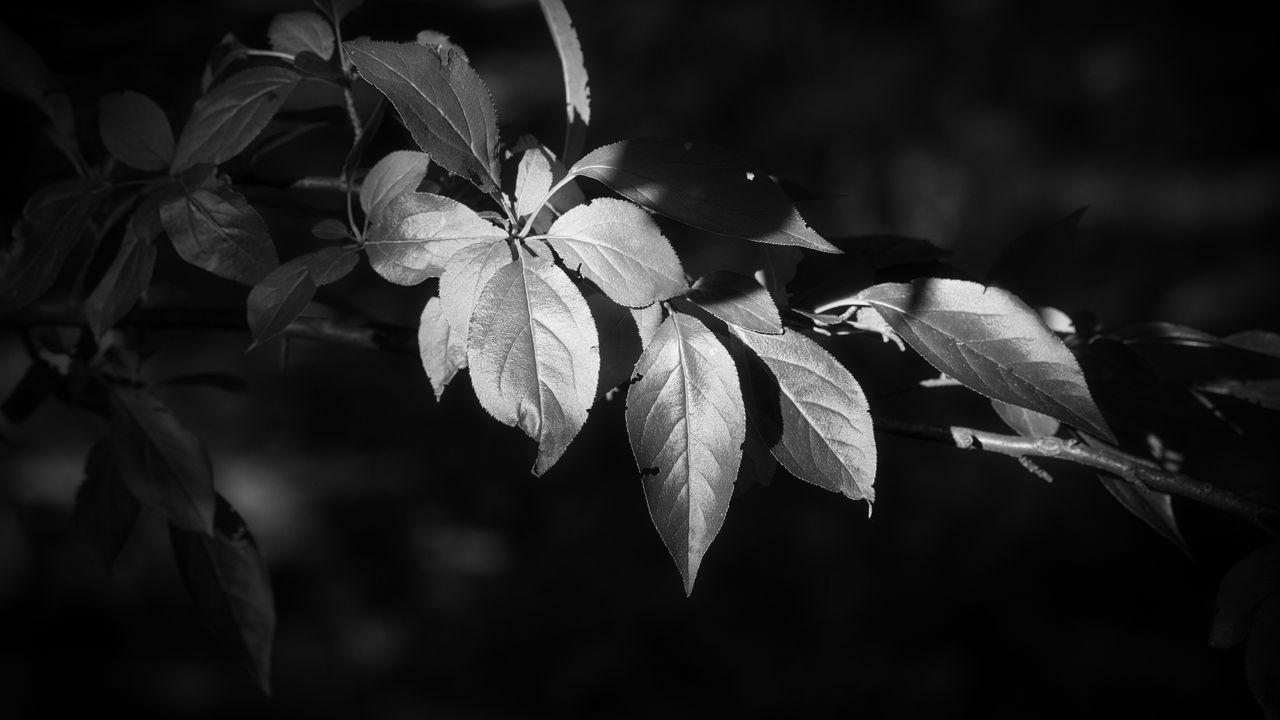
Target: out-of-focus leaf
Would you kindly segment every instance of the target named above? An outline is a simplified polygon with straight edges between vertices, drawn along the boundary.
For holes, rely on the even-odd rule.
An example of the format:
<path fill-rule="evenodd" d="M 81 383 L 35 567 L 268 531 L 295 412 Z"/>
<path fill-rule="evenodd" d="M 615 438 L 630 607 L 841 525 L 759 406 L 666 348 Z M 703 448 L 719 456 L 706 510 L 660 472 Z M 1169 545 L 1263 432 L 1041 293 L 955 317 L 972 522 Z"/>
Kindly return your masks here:
<path fill-rule="evenodd" d="M 770 449 L 778 461 L 796 477 L 854 500 L 863 499 L 873 502 L 877 452 L 868 404 L 859 384 L 845 368 L 814 341 L 793 330 L 777 335 L 765 335 L 730 326 L 734 335 L 765 363 L 777 384 L 781 425 L 780 441 Z"/>
<path fill-rule="evenodd" d="M 1081 257 L 1077 241 L 1078 226 L 1088 207 L 1081 207 L 1065 218 L 1028 232 L 1004 248 L 988 272 L 986 284 L 1000 287 L 1036 305 L 1058 302 L 1062 293 L 1091 284 L 1090 271 L 1097 272 L 1097 265 Z"/>
<path fill-rule="evenodd" d="M 1280 379 L 1270 379 L 1268 380 L 1219 380 L 1198 384 L 1198 389 L 1212 393 L 1232 397 L 1271 410 L 1280 410 Z"/>
<path fill-rule="evenodd" d="M 289 325 L 307 306 L 314 296 L 317 288 L 309 273 L 306 264 L 290 261 L 274 270 L 251 289 L 247 301 L 247 321 L 253 340 L 249 348 L 251 350 L 273 339 L 285 331 Z"/>
<path fill-rule="evenodd" d="M 90 449 L 85 464 L 85 477 L 77 491 L 75 500 L 74 521 L 77 531 L 99 551 L 108 566 L 112 565 L 129 539 L 140 510 L 140 504 L 127 488 L 115 468 L 110 440 L 101 440 Z"/>
<path fill-rule="evenodd" d="M 692 302 L 728 324 L 757 333 L 770 334 L 780 334 L 784 331 L 777 307 L 765 288 L 753 279 L 728 271 L 715 271 L 705 275 L 694 284 L 687 297 Z"/>
<path fill-rule="evenodd" d="M 219 642 L 253 678 L 263 692 L 270 695 L 270 670 L 275 628 L 274 598 L 268 568 L 249 529 L 242 518 L 224 498 L 217 496 L 213 532 L 208 535 L 191 532 L 175 524 L 170 524 L 170 538 L 178 568 L 198 613 Z"/>
<path fill-rule="evenodd" d="M 1257 330 L 1250 330 L 1236 333 L 1223 338 L 1223 342 L 1232 347 L 1238 348 L 1273 357 L 1280 358 L 1280 334 Z"/>
<path fill-rule="evenodd" d="M 210 372 L 191 373 L 172 376 L 164 380 L 161 384 L 167 387 L 206 387 L 219 389 L 231 393 L 243 393 L 247 391 L 248 387 L 244 379 L 238 376 L 225 373 Z"/>
<path fill-rule="evenodd" d="M 937 369 L 985 396 L 1040 412 L 1114 443 L 1115 438 L 1094 402 L 1077 361 L 1068 348 L 1043 323 L 1035 312 L 1019 299 L 1003 290 L 960 280 L 928 279 L 907 284 L 887 283 L 871 287 L 856 295 L 858 301 L 871 305 L 906 342 Z"/>
<path fill-rule="evenodd" d="M 425 177 L 429 167 L 430 157 L 422 152 L 401 150 L 391 152 L 376 163 L 371 169 L 362 183 L 359 196 L 362 209 L 371 217 L 379 216 L 387 203 L 404 193 L 415 191 Z"/>
<path fill-rule="evenodd" d="M 574 161 L 582 152 L 586 128 L 590 121 L 590 96 L 587 73 L 581 47 L 570 17 L 562 0 L 538 0 L 560 57 L 565 88 L 567 126 L 565 146 L 563 156 L 566 162 Z"/>
<path fill-rule="evenodd" d="M 402 285 L 415 285 L 431 277 L 439 277 L 453 254 L 466 246 L 478 244 L 487 245 L 507 238 L 507 232 L 480 217 L 469 207 L 452 199 L 427 193 L 403 193 L 391 201 L 372 227 L 366 239 L 365 247 L 374 270 L 390 282 Z"/>
<path fill-rule="evenodd" d="M 482 289 L 472 315 L 468 339 L 468 363 L 474 388 L 481 405 L 500 422 L 517 427 L 540 444 L 533 472 L 542 476 L 557 461 L 584 424 L 595 397 L 600 358 L 596 329 L 587 303 L 568 277 L 545 255 L 535 258 L 523 256 L 497 270 Z"/>
<path fill-rule="evenodd" d="M 218 165 L 234 157 L 252 142 L 270 121 L 296 85 L 300 77 L 292 69 L 276 66 L 258 66 L 239 72 L 216 86 L 197 101 L 177 141 L 170 168 L 175 175 L 191 167 L 205 163 Z"/>
<path fill-rule="evenodd" d="M 1042 413 L 998 400 L 992 399 L 991 404 L 998 416 L 1012 429 L 1020 435 L 1031 438 L 1042 437 L 1047 437 L 1055 435 L 1060 427 L 1060 422 L 1056 419 Z"/>
<path fill-rule="evenodd" d="M 496 116 L 488 89 L 473 68 L 457 52 L 411 43 L 395 43 L 360 39 L 343 44 L 361 76 L 389 98 L 416 142 L 437 163 L 449 171 L 465 178 L 487 193 L 497 194 L 501 186 L 496 146 L 498 138 Z"/>
<path fill-rule="evenodd" d="M 1280 720 L 1280 596 L 1273 596 L 1262 604 L 1255 615 L 1253 625 L 1250 631 L 1245 656 L 1246 676 L 1250 689 L 1263 709 L 1266 720 Z"/>
<path fill-rule="evenodd" d="M 454 355 L 449 352 L 451 330 L 439 298 L 433 296 L 427 302 L 421 315 L 418 332 L 419 352 L 424 369 L 432 385 L 435 396 L 438 401 L 447 385 L 461 368 L 453 359 Z"/>
<path fill-rule="evenodd" d="M 512 261 L 512 253 L 506 242 L 495 242 L 490 244 L 476 244 L 461 248 L 451 257 L 440 279 L 440 295 L 442 312 L 449 327 L 448 348 L 448 363 L 460 369 L 467 366 L 468 342 L 471 319 L 481 292 L 496 272 Z"/>
<path fill-rule="evenodd" d="M 625 416 L 632 450 L 640 470 L 650 515 L 683 579 L 686 593 L 691 593 L 702 559 L 724 523 L 741 461 L 745 436 L 745 411 L 737 371 L 732 357 L 711 331 L 694 317 L 674 312 L 665 320 L 642 354 L 634 370 L 639 379 L 628 390 Z"/>
<path fill-rule="evenodd" d="M 52 77 L 47 66 L 33 48 L 5 25 L 0 24 L 0 90 L 7 92 L 38 106 L 43 104 L 45 95 L 52 85 Z"/>
<path fill-rule="evenodd" d="M 690 226 L 722 235 L 772 244 L 801 246 L 824 252 L 840 251 L 808 227 L 789 199 L 765 174 L 756 172 L 726 151 L 712 145 L 667 139 L 634 139 L 607 145 L 588 154 L 570 168 L 569 174 L 595 179 L 636 203 Z"/>
<path fill-rule="evenodd" d="M 69 181 L 42 190 L 27 203 L 23 220 L 16 225 L 7 243 L 0 247 L 0 313 L 8 312 L 22 307 L 37 299 L 54 284 L 68 258 L 88 232 L 92 215 L 100 205 L 103 195 L 98 186 L 82 181 Z"/>
<path fill-rule="evenodd" d="M 192 188 L 182 184 L 176 184 L 163 191 L 160 209 L 161 221 L 177 252 L 185 261 L 219 276 L 248 285 L 255 285 L 280 264 L 266 225 L 255 209 L 239 193 L 229 186 L 214 189 Z"/>
<path fill-rule="evenodd" d="M 1220 347 L 1223 343 L 1218 337 L 1195 329 L 1166 322 L 1145 322 L 1128 325 L 1111 333 L 1115 337 L 1127 343 L 1156 343 L 1200 347 Z"/>
<path fill-rule="evenodd" d="M 163 514 L 172 523 L 190 531 L 212 534 L 214 519 L 214 496 L 212 467 L 208 454 L 200 440 L 183 425 L 169 408 L 155 395 L 144 390 L 116 387 L 110 393 L 112 425 L 111 438 L 115 467 L 132 494 L 144 505 Z"/>
<path fill-rule="evenodd" d="M 350 238 L 350 232 L 347 226 L 344 222 L 330 218 L 321 221 L 312 226 L 311 231 L 312 235 L 319 239 L 332 241 L 337 240 L 344 240 Z"/>
<path fill-rule="evenodd" d="M 349 14 L 363 5 L 364 0 L 313 0 L 313 4 L 325 15 L 330 18 L 334 23 L 338 23 Z"/>
<path fill-rule="evenodd" d="M 0 406 L 0 413 L 11 423 L 20 423 L 29 418 L 63 381 L 63 376 L 49 364 L 41 359 L 35 359 Z"/>
<path fill-rule="evenodd" d="M 322 59 L 326 60 L 332 57 L 335 47 L 334 34 L 329 22 L 318 14 L 306 11 L 279 14 L 274 17 L 268 29 L 268 39 L 273 50 L 290 55 L 296 55 L 303 52 L 310 52 Z"/>
<path fill-rule="evenodd" d="M 1099 473 L 1098 477 L 1104 488 L 1127 510 L 1160 535 L 1171 542 L 1190 557 L 1190 550 L 1182 536 L 1173 512 L 1172 497 L 1168 494 L 1140 487 L 1115 476 Z"/>
<path fill-rule="evenodd" d="M 167 118 L 162 110 L 147 96 L 132 90 L 103 96 L 99 105 L 99 130 L 104 145 L 109 152 L 126 165 L 144 171 L 160 171 L 169 167 L 174 151 L 174 138 Z"/>
<path fill-rule="evenodd" d="M 638 206 L 622 200 L 602 198 L 569 210 L 552 224 L 545 238 L 569 270 L 579 272 L 594 283 L 615 302 L 628 307 L 641 307 L 682 294 L 687 286 L 679 259 L 651 217 Z"/>
<path fill-rule="evenodd" d="M 1258 611 L 1269 598 L 1280 597 L 1280 544 L 1271 544 L 1249 554 L 1230 569 L 1223 578 L 1219 587 L 1215 604 L 1216 609 L 1209 640 L 1211 647 L 1222 649 L 1233 647 L 1246 639 Z"/>
<path fill-rule="evenodd" d="M 128 313 L 149 287 L 158 250 L 149 239 L 144 239 L 136 228 L 141 221 L 136 221 L 131 218 L 122 237 L 121 245 L 111 264 L 85 302 L 85 316 L 95 337 L 100 339 L 113 326 Z"/>
<path fill-rule="evenodd" d="M 248 57 L 248 49 L 233 33 L 227 33 L 211 49 L 202 74 L 201 83 L 201 93 L 207 92 L 214 83 L 234 64 Z"/>

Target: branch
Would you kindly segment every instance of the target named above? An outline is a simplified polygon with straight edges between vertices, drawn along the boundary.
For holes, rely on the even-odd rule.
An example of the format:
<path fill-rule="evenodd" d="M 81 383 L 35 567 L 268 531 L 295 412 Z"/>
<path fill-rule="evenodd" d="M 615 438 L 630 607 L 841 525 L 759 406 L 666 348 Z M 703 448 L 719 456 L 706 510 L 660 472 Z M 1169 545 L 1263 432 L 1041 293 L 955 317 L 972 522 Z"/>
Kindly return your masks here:
<path fill-rule="evenodd" d="M 1030 438 L 1014 435 L 1004 435 L 960 426 L 940 427 L 882 418 L 876 418 L 875 429 L 890 434 L 949 445 L 962 449 L 986 451 L 1016 458 L 1045 458 L 1065 460 L 1116 476 L 1140 488 L 1179 496 L 1222 511 L 1247 518 L 1271 537 L 1280 537 L 1274 523 L 1280 519 L 1280 511 L 1276 508 L 1181 474 L 1168 471 L 1152 461 L 1126 453 L 1109 445 L 1090 445 L 1078 440 L 1053 437 Z"/>

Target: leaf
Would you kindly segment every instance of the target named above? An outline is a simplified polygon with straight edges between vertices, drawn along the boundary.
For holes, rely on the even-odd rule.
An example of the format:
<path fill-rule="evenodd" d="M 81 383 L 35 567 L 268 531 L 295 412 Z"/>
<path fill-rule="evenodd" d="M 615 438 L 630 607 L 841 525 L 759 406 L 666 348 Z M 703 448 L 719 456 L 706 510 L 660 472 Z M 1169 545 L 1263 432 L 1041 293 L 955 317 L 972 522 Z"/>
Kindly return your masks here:
<path fill-rule="evenodd" d="M 435 47 L 440 53 L 451 52 L 457 53 L 465 62 L 471 62 L 464 49 L 452 41 L 448 35 L 437 31 L 427 29 L 419 31 L 415 37 L 415 42 L 420 45 Z"/>
<path fill-rule="evenodd" d="M 111 264 L 85 302 L 85 315 L 94 337 L 100 340 L 109 329 L 127 314 L 149 287 L 154 269 L 157 250 L 150 240 L 143 239 L 136 228 L 137 222 L 131 218 L 122 237 L 121 245 Z"/>
<path fill-rule="evenodd" d="M 244 150 L 267 125 L 297 84 L 299 77 L 293 70 L 273 65 L 253 67 L 233 75 L 196 101 L 191 114 L 178 139 L 170 169 L 174 175 L 199 164 L 221 164 Z"/>
<path fill-rule="evenodd" d="M 111 441 L 116 468 L 128 488 L 143 505 L 161 513 L 171 522 L 187 530 L 211 534 L 214 520 L 214 493 L 211 461 L 201 441 L 183 426 L 171 410 L 155 395 L 143 390 L 115 386 L 110 394 L 112 424 Z"/>
<path fill-rule="evenodd" d="M 374 270 L 390 282 L 402 285 L 415 285 L 431 277 L 439 277 L 450 257 L 461 248 L 476 244 L 488 244 L 506 239 L 506 231 L 483 219 L 467 206 L 452 199 L 427 193 L 403 193 L 390 202 L 367 236 L 365 247 Z"/>
<path fill-rule="evenodd" d="M 425 153 L 401 150 L 391 152 L 375 164 L 363 181 L 360 191 L 360 204 L 366 214 L 372 218 L 380 214 L 388 202 L 405 193 L 415 191 L 425 177 L 429 167 L 430 159 Z"/>
<path fill-rule="evenodd" d="M 461 248 L 450 259 L 440 279 L 440 295 L 442 312 L 449 327 L 449 339 L 448 352 L 449 363 L 461 369 L 467 366 L 469 329 L 473 312 L 481 292 L 496 272 L 512 261 L 512 252 L 505 242 L 497 242 L 490 244 L 478 244 Z"/>
<path fill-rule="evenodd" d="M 253 340 L 248 350 L 256 348 L 285 332 L 289 326 L 309 304 L 316 292 L 317 286 L 310 276 L 306 264 L 290 261 L 271 272 L 249 292 L 247 303 L 247 321 Z"/>
<path fill-rule="evenodd" d="M 516 215 L 522 219 L 541 209 L 553 184 L 558 179 L 554 177 L 549 154 L 542 147 L 535 147 L 524 151 L 521 155 L 517 170 L 516 182 L 514 191 Z"/>
<path fill-rule="evenodd" d="M 433 296 L 427 302 L 421 315 L 418 332 L 419 352 L 424 369 L 432 385 L 436 399 L 439 400 L 445 388 L 456 374 L 465 364 L 459 365 L 449 351 L 451 344 L 450 336 L 451 330 L 439 298 Z"/>
<path fill-rule="evenodd" d="M 630 311 L 637 328 L 638 333 L 640 337 L 642 350 L 647 347 L 665 319 L 661 305 L 655 304 L 642 308 L 631 309 Z"/>
<path fill-rule="evenodd" d="M 935 368 L 983 395 L 1042 413 L 1114 443 L 1115 439 L 1093 400 L 1076 359 L 1065 345 L 1045 326 L 1036 313 L 1007 291 L 961 280 L 925 279 L 908 284 L 890 283 L 873 286 L 856 295 L 856 299 L 875 308 L 892 329 Z"/>
<path fill-rule="evenodd" d="M 1038 412 L 997 400 L 992 399 L 991 404 L 998 416 L 1012 429 L 1020 435 L 1031 438 L 1054 436 L 1061 425 L 1058 420 Z"/>
<path fill-rule="evenodd" d="M 581 154 L 585 137 L 586 126 L 590 124 L 590 96 L 587 73 L 581 47 L 570 17 L 562 0 L 540 0 L 539 3 L 559 55 L 564 78 L 567 123 L 563 156 L 567 162 L 571 162 Z"/>
<path fill-rule="evenodd" d="M 250 674 L 264 693 L 270 695 L 270 668 L 275 629 L 274 597 L 268 568 L 249 529 L 242 518 L 224 498 L 217 496 L 215 530 L 208 536 L 191 532 L 177 525 L 170 525 L 170 538 L 176 562 L 198 614 L 220 643 Z"/>
<path fill-rule="evenodd" d="M 348 228 L 345 223 L 339 220 L 330 218 L 318 222 L 312 226 L 311 231 L 312 235 L 319 239 L 332 241 L 350 239 L 350 233 Z"/>
<path fill-rule="evenodd" d="M 545 256 L 533 258 L 523 256 L 496 271 L 479 294 L 469 328 L 468 363 L 474 388 L 481 405 L 500 422 L 518 427 L 540 444 L 533 472 L 541 476 L 554 465 L 584 424 L 594 400 L 599 371 L 600 355 L 595 326 L 586 301 L 570 280 Z"/>
<path fill-rule="evenodd" d="M 1249 636 L 1245 657 L 1246 677 L 1251 691 L 1263 709 L 1266 720 L 1280 720 L 1280 597 L 1273 596 L 1263 604 L 1256 614 Z"/>
<path fill-rule="evenodd" d="M 303 52 L 310 52 L 324 60 L 331 58 L 335 48 L 334 34 L 329 22 L 318 14 L 306 11 L 277 14 L 271 22 L 268 31 L 268 37 L 271 48 L 275 51 L 291 55 L 296 55 Z"/>
<path fill-rule="evenodd" d="M 115 468 L 110 440 L 101 440 L 90 449 L 85 464 L 85 477 L 75 495 L 74 523 L 78 530 L 101 554 L 107 565 L 111 567 L 131 536 L 141 506 L 122 481 Z"/>
<path fill-rule="evenodd" d="M 625 418 L 632 450 L 641 471 L 650 516 L 682 576 L 686 593 L 691 593 L 702 559 L 724 522 L 742 457 L 746 418 L 738 375 L 732 357 L 710 330 L 694 317 L 674 312 L 665 320 L 642 354 L 634 370 L 639 378 L 628 390 Z"/>
<path fill-rule="evenodd" d="M 54 284 L 67 260 L 90 229 L 90 220 L 102 200 L 97 187 L 81 181 L 72 181 L 41 190 L 24 211 L 24 219 L 15 225 L 11 238 L 0 250 L 0 313 L 16 310 L 37 299 Z"/>
<path fill-rule="evenodd" d="M 359 261 L 358 253 L 349 249 L 338 247 L 329 247 L 297 257 L 292 262 L 301 262 L 305 264 L 312 280 L 318 288 L 338 281 L 345 277 L 355 268 Z"/>
<path fill-rule="evenodd" d="M 635 139 L 604 146 L 588 154 L 572 166 L 569 175 L 590 177 L 637 203 L 689 226 L 726 236 L 779 245 L 795 245 L 825 252 L 838 253 L 837 249 L 808 227 L 785 194 L 764 173 L 756 172 L 726 151 L 712 145 L 665 139 Z"/>
<path fill-rule="evenodd" d="M 753 279 L 728 271 L 715 271 L 705 275 L 694 284 L 687 297 L 692 302 L 728 324 L 757 333 L 770 334 L 783 334 L 783 328 L 777 307 L 766 289 Z"/>
<path fill-rule="evenodd" d="M 1239 561 L 1225 574 L 1219 586 L 1215 603 L 1216 610 L 1210 635 L 1210 646 L 1219 649 L 1225 649 L 1236 646 L 1248 637 L 1249 630 L 1259 609 L 1269 598 L 1280 597 L 1280 544 L 1272 544 L 1254 551 Z"/>
<path fill-rule="evenodd" d="M 1232 347 L 1274 357 L 1280 359 L 1280 334 L 1258 330 L 1251 330 L 1235 333 L 1223 338 L 1223 342 Z"/>
<path fill-rule="evenodd" d="M 496 149 L 498 138 L 496 116 L 489 91 L 477 73 L 458 53 L 413 43 L 395 43 L 360 39 L 346 42 L 344 46 L 362 77 L 388 97 L 419 147 L 445 169 L 467 179 L 483 192 L 493 195 L 499 192 L 500 176 Z"/>
<path fill-rule="evenodd" d="M 844 367 L 814 341 L 791 329 L 780 335 L 763 335 L 730 326 L 731 333 L 767 365 L 777 383 L 782 435 L 771 451 L 783 466 L 796 477 L 854 500 L 865 499 L 873 503 L 877 453 L 868 403 L 858 383 Z"/>
<path fill-rule="evenodd" d="M 99 130 L 105 148 L 115 157 L 128 166 L 145 171 L 160 171 L 169 167 L 174 151 L 174 138 L 167 118 L 162 110 L 147 96 L 132 90 L 104 96 L 99 103 Z"/>
<path fill-rule="evenodd" d="M 996 258 L 987 275 L 987 284 L 1000 287 L 1036 305 L 1055 303 L 1072 292 L 1096 283 L 1095 275 L 1104 263 L 1083 256 L 1077 239 L 1079 223 L 1088 209 L 1087 205 L 1076 210 L 1064 218 L 1026 233 L 1005 247 Z"/>
<path fill-rule="evenodd" d="M 616 199 L 602 198 L 569 210 L 552 224 L 545 239 L 570 271 L 579 272 L 594 283 L 615 302 L 628 307 L 641 307 L 682 294 L 687 286 L 678 257 L 651 217 L 635 204 Z"/>
<path fill-rule="evenodd" d="M 1204 391 L 1231 397 L 1271 410 L 1280 410 L 1280 379 L 1267 379 L 1265 380 L 1220 380 L 1200 384 L 1198 388 Z"/>
<path fill-rule="evenodd" d="M 236 375 L 217 372 L 199 372 L 171 376 L 162 381 L 162 385 L 168 387 L 185 387 L 214 388 L 230 393 L 247 393 L 248 386 L 244 379 Z"/>
<path fill-rule="evenodd" d="M 255 285 L 280 264 L 265 223 L 255 210 L 238 192 L 228 186 L 215 189 L 192 188 L 179 184 L 162 191 L 160 214 L 163 226 L 179 255 L 188 262 L 221 277 L 248 285 Z"/>
<path fill-rule="evenodd" d="M 233 33 L 227 33 L 211 48 L 201 78 L 201 92 L 205 93 L 232 65 L 247 58 L 249 48 L 242 43 Z"/>
<path fill-rule="evenodd" d="M 1172 497 L 1168 494 L 1141 487 L 1115 476 L 1099 473 L 1098 478 L 1105 489 L 1128 511 L 1147 525 L 1158 534 L 1168 540 L 1190 557 L 1190 550 L 1182 536 L 1173 512 Z"/>
<path fill-rule="evenodd" d="M 43 106 L 45 95 L 52 85 L 52 77 L 48 68 L 40 57 L 28 43 L 3 24 L 0 24 L 0 91 L 5 91 L 38 106 Z"/>

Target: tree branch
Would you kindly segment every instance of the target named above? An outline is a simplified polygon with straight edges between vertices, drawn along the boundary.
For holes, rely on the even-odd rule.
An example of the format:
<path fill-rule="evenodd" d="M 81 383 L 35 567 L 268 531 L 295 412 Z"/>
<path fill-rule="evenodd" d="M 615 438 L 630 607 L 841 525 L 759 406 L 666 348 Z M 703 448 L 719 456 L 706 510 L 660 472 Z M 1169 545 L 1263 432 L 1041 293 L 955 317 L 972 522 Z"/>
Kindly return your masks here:
<path fill-rule="evenodd" d="M 1154 462 L 1103 444 L 1091 445 L 1079 440 L 1050 437 L 1029 438 L 1015 435 L 1004 435 L 960 426 L 940 427 L 876 417 L 875 430 L 891 434 L 954 446 L 960 449 L 985 451 L 1017 458 L 1043 458 L 1063 460 L 1111 474 L 1143 489 L 1179 496 L 1222 511 L 1247 518 L 1271 537 L 1280 537 L 1276 529 L 1280 511 L 1276 508 L 1178 473 L 1167 471 Z"/>

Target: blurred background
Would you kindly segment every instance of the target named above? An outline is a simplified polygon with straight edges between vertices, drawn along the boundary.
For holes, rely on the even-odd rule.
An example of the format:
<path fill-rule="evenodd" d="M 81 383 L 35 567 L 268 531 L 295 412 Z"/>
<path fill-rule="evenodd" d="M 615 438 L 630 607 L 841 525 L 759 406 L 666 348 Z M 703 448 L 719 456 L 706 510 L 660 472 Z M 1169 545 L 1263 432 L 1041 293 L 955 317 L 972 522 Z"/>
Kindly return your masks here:
<path fill-rule="evenodd" d="M 276 346 L 246 354 L 243 333 L 171 332 L 155 338 L 154 376 L 214 370 L 244 377 L 248 393 L 176 388 L 163 396 L 212 451 L 218 489 L 244 514 L 273 570 L 278 618 L 273 698 L 268 699 L 217 649 L 191 610 L 158 519 L 146 517 L 110 572 L 69 537 L 71 505 L 89 445 L 106 432 L 100 421 L 50 401 L 22 426 L 4 426 L 0 462 L 0 713 L 7 717 L 303 717 L 440 718 L 768 716 L 859 712 L 870 717 L 1262 717 L 1245 687 L 1242 650 L 1212 651 L 1207 642 L 1217 579 L 1255 540 L 1221 517 L 1178 504 L 1191 559 L 1127 514 L 1087 472 L 1047 466 L 1059 480 L 1047 485 L 1008 461 L 882 436 L 875 513 L 780 473 L 769 487 L 742 488 L 689 598 L 648 516 L 625 436 L 620 399 L 603 403 L 554 472 L 532 478 L 533 443 L 484 415 L 462 375 L 437 404 L 416 359 L 294 342 L 284 363 Z M 1088 0 L 1071 4 L 990 0 L 885 2 L 566 0 L 583 45 L 593 95 L 589 148 L 636 135 L 713 141 L 822 196 L 801 205 L 810 223 L 829 237 L 889 233 L 931 239 L 964 272 L 981 279 L 1007 243 L 1087 205 L 1078 237 L 1094 263 L 1087 280 L 1058 290 L 1052 302 L 1068 312 L 1089 311 L 1108 327 L 1158 318 L 1221 334 L 1252 328 L 1280 331 L 1280 155 L 1277 151 L 1276 43 L 1267 24 L 1228 3 L 1207 11 Z M 274 13 L 308 8 L 303 2 L 9 3 L 0 19 L 40 52 L 71 94 L 91 151 L 97 97 L 128 88 L 155 97 L 177 126 L 196 96 L 207 51 L 227 32 L 258 48 Z M 489 83 L 507 142 L 529 132 L 557 147 L 563 114 L 559 61 L 534 1 L 372 1 L 350 15 L 345 33 L 406 42 L 426 28 L 450 35 Z M 868 385 L 875 411 L 1000 429 L 985 400 L 958 388 L 874 397 L 930 373 L 874 339 L 841 339 L 829 345 Z M 335 175 L 348 139 L 341 127 L 260 159 L 244 192 L 261 207 L 286 258 L 315 245 L 304 229 L 327 210 L 285 202 L 279 185 L 300 170 Z M 8 224 L 32 191 L 71 172 L 40 136 L 38 114 L 5 95 L 0 110 L 10 119 L 0 211 Z M 1253 436 L 1207 437 L 1212 449 L 1189 467 L 1206 480 L 1273 484 L 1276 449 L 1256 446 L 1277 428 L 1264 418 Z M 412 325 L 430 288 L 389 288 L 365 268 L 328 290 L 378 320 Z M 28 364 L 16 333 L 0 333 L 0 394 L 15 385 Z M 204 304 L 243 302 L 244 289 L 198 277 Z M 388 122 L 370 157 L 412 142 Z"/>

